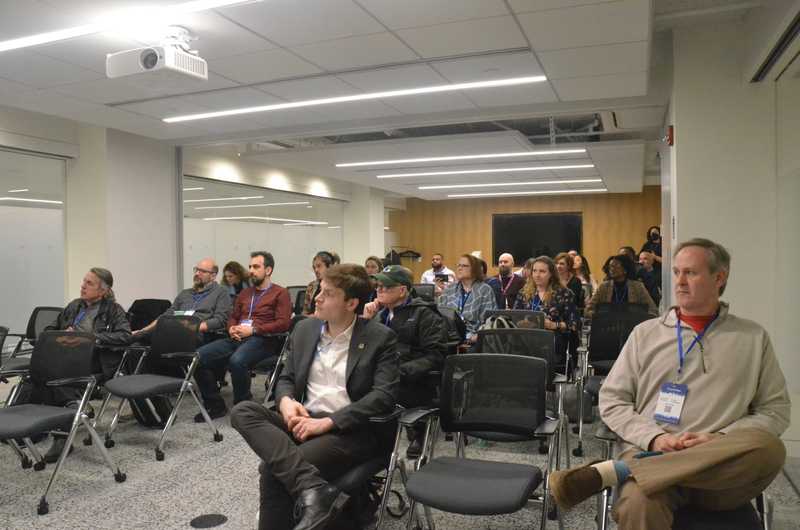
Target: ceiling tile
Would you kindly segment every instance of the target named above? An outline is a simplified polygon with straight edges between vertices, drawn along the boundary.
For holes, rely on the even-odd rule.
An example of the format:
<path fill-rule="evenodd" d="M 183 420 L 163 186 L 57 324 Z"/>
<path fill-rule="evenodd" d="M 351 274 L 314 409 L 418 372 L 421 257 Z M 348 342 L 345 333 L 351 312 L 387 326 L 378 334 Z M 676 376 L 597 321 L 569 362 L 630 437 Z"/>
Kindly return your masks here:
<path fill-rule="evenodd" d="M 607 74 L 641 72 L 648 69 L 648 58 L 649 46 L 647 41 L 617 44 L 539 52 L 538 57 L 542 64 L 549 79 L 557 79 L 575 77 L 587 77 Z"/>
<path fill-rule="evenodd" d="M 206 81 L 196 79 L 192 77 L 165 73 L 165 75 L 157 75 L 159 73 L 135 75 L 124 78 L 129 84 L 146 89 L 153 96 L 170 96 L 207 90 L 212 90 L 237 86 L 236 83 L 217 74 L 211 72 Z"/>
<path fill-rule="evenodd" d="M 0 33 L 3 39 L 11 39 L 65 28 L 86 23 L 86 21 L 62 9 L 55 9 L 51 3 L 43 0 L 25 0 L 24 9 L 20 9 L 20 2 L 7 0 L 0 3 Z"/>
<path fill-rule="evenodd" d="M 501 106 L 510 106 L 557 102 L 558 98 L 548 82 L 543 82 L 534 84 L 484 89 L 471 90 L 465 93 L 475 104 L 482 108 Z"/>
<path fill-rule="evenodd" d="M 267 2 L 257 2 L 227 8 L 220 10 L 226 16 L 261 35 L 283 46 L 294 46 L 327 40 L 385 31 L 384 27 L 351 0 L 305 0 L 301 2 L 294 0 L 271 0 Z"/>
<path fill-rule="evenodd" d="M 28 50 L 13 50 L 0 54 L 0 76 L 6 79 L 19 82 L 39 88 L 44 88 L 99 79 L 105 76 L 103 74 L 41 55 Z"/>
<path fill-rule="evenodd" d="M 140 47 L 143 45 L 135 41 L 106 34 L 96 34 L 79 38 L 63 41 L 49 45 L 40 46 L 35 48 L 36 53 L 86 68 L 105 75 L 106 54 Z"/>
<path fill-rule="evenodd" d="M 397 29 L 421 26 L 428 26 L 465 20 L 506 15 L 510 14 L 502 0 L 360 0 L 360 5 L 374 15 L 385 25 L 391 29 Z"/>
<path fill-rule="evenodd" d="M 570 7 L 608 2 L 610 0 L 509 0 L 509 4 L 514 12 L 519 13 L 545 10 L 566 8 Z"/>
<path fill-rule="evenodd" d="M 319 69 L 283 49 L 276 49 L 222 58 L 209 60 L 209 69 L 230 79 L 243 83 L 254 83 L 277 79 L 319 73 Z"/>
<path fill-rule="evenodd" d="M 198 38 L 192 42 L 192 47 L 198 50 L 201 57 L 208 59 L 245 54 L 275 48 L 276 46 L 270 42 L 220 15 L 209 11 L 189 15 L 181 25 L 187 28 Z"/>
<path fill-rule="evenodd" d="M 417 55 L 392 34 L 384 32 L 375 34 L 346 38 L 323 42 L 292 48 L 294 52 L 326 70 L 337 70 L 401 62 L 417 59 Z"/>
<path fill-rule="evenodd" d="M 562 101 L 567 101 L 643 96 L 647 94 L 648 73 L 643 71 L 638 73 L 555 80 L 551 82 Z"/>
<path fill-rule="evenodd" d="M 108 79 L 104 78 L 93 81 L 72 84 L 60 86 L 50 90 L 60 94 L 70 96 L 80 100 L 98 103 L 109 103 L 117 101 L 122 101 L 142 99 L 153 97 L 153 94 L 147 89 L 130 84 L 126 78 Z"/>
<path fill-rule="evenodd" d="M 651 13 L 650 0 L 623 0 L 621 1 L 521 14 L 517 17 L 535 51 L 551 50 L 616 43 L 644 41 L 649 39 Z"/>
<path fill-rule="evenodd" d="M 512 17 L 508 16 L 503 16 L 406 29 L 396 31 L 397 35 L 423 57 L 441 57 L 485 51 L 524 47 L 529 46 Z"/>
<path fill-rule="evenodd" d="M 437 61 L 429 64 L 452 83 L 457 83 L 528 76 L 544 75 L 543 71 L 533 54 L 529 52 L 522 52 L 461 59 L 445 61 Z"/>
<path fill-rule="evenodd" d="M 180 99 L 189 103 L 203 107 L 213 111 L 242 107 L 264 105 L 281 102 L 283 100 L 254 88 L 240 87 L 199 94 L 191 94 L 183 96 Z"/>
<path fill-rule="evenodd" d="M 204 112 L 208 110 L 204 107 L 187 101 L 182 98 L 165 98 L 161 99 L 137 103 L 122 105 L 115 108 L 159 119 L 180 115 Z"/>

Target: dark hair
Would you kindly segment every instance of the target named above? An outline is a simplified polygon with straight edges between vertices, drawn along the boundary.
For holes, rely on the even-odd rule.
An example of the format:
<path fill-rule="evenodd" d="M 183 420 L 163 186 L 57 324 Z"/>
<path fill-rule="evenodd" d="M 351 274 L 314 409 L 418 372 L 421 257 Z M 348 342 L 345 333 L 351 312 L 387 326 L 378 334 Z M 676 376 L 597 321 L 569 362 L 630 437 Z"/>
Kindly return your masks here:
<path fill-rule="evenodd" d="M 627 255 L 621 254 L 610 256 L 606 261 L 602 269 L 607 277 L 609 274 L 609 265 L 611 261 L 615 260 L 619 262 L 623 267 L 626 273 L 626 280 L 634 280 L 636 276 L 636 271 L 634 263 Z"/>
<path fill-rule="evenodd" d="M 319 260 L 323 262 L 328 268 L 332 266 L 340 263 L 340 259 L 338 255 L 334 253 L 322 250 L 316 253 L 312 260 L 312 266 L 314 261 Z"/>
<path fill-rule="evenodd" d="M 577 254 L 581 259 L 581 264 L 577 273 L 589 282 L 591 278 L 591 270 L 587 258 L 583 255 Z M 574 258 L 573 261 L 574 264 Z M 574 265 L 573 268 L 574 270 Z"/>
<path fill-rule="evenodd" d="M 554 259 L 554 264 L 563 259 L 565 259 L 569 273 L 573 273 L 573 269 L 574 261 L 572 256 L 566 252 L 562 252 L 557 254 Z"/>
<path fill-rule="evenodd" d="M 553 294 L 561 287 L 554 260 L 548 256 L 540 256 L 526 261 L 525 267 L 529 269 L 529 273 L 525 284 L 521 290 L 522 297 L 526 302 L 530 302 L 534 297 L 537 291 L 537 287 L 533 278 L 533 266 L 537 263 L 543 263 L 547 266 L 550 277 L 543 303 L 548 304 L 552 298 Z"/>
<path fill-rule="evenodd" d="M 659 231 L 659 237 L 661 234 L 661 230 L 659 226 L 653 225 L 655 226 L 652 226 L 647 229 L 646 238 L 648 241 L 650 237 L 650 234 L 654 229 Z"/>
<path fill-rule="evenodd" d="M 632 260 L 638 255 L 633 247 L 629 246 L 621 246 L 620 249 L 620 254 L 624 254 L 626 255 L 629 253 Z"/>
<path fill-rule="evenodd" d="M 484 261 L 470 254 L 464 254 L 459 257 L 464 258 L 468 260 L 470 264 L 471 277 L 473 281 L 483 281 L 485 278 L 484 267 L 486 266 Z"/>
<path fill-rule="evenodd" d="M 230 285 L 224 276 L 224 272 L 229 272 L 233 274 L 237 277 L 239 282 L 244 281 L 247 277 L 247 273 L 242 265 L 236 261 L 229 261 L 223 268 L 223 277 L 220 283 L 223 285 L 228 286 Z"/>
<path fill-rule="evenodd" d="M 488 270 L 488 266 L 485 260 L 479 258 L 480 263 L 481 265 L 481 269 L 485 278 L 486 274 L 487 275 Z"/>
<path fill-rule="evenodd" d="M 341 264 L 332 266 L 323 273 L 322 279 L 331 284 L 335 287 L 343 290 L 345 295 L 345 300 L 350 300 L 355 298 L 359 300 L 359 308 L 364 304 L 371 294 L 372 289 L 369 276 L 363 266 L 355 264 Z M 356 312 L 361 312 L 358 308 Z"/>
<path fill-rule="evenodd" d="M 249 257 L 254 258 L 260 255 L 263 259 L 265 269 L 267 267 L 274 269 L 275 262 L 273 257 L 271 253 L 264 251 L 255 251 L 251 253 Z"/>
<path fill-rule="evenodd" d="M 378 269 L 382 269 L 384 267 L 383 262 L 380 257 L 374 256 L 368 256 L 365 261 L 365 265 L 371 261 L 377 264 L 378 268 Z"/>
<path fill-rule="evenodd" d="M 443 254 L 438 252 L 434 252 L 431 256 L 431 257 L 438 256 L 443 259 Z"/>

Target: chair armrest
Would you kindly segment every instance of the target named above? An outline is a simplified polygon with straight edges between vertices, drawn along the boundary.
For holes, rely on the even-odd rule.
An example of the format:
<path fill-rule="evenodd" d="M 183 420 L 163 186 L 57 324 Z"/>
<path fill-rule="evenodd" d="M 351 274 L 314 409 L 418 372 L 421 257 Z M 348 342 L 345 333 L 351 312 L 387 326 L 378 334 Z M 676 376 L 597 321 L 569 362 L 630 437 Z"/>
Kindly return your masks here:
<path fill-rule="evenodd" d="M 8 377 L 25 376 L 29 374 L 29 369 L 12 369 L 6 370 L 0 369 L 0 378 Z"/>
<path fill-rule="evenodd" d="M 167 359 L 173 359 L 192 360 L 197 354 L 197 352 L 172 352 L 166 353 L 161 355 L 162 358 Z"/>
<path fill-rule="evenodd" d="M 374 423 L 381 424 L 388 423 L 395 420 L 400 417 L 404 410 L 402 407 L 397 406 L 393 411 L 385 415 L 373 416 L 369 418 L 369 423 Z"/>
<path fill-rule="evenodd" d="M 413 409 L 408 409 L 403 411 L 400 417 L 399 422 L 404 425 L 407 426 L 413 425 L 421 420 L 426 419 L 430 416 L 439 415 L 439 408 L 415 408 Z"/>
<path fill-rule="evenodd" d="M 27 338 L 26 334 L 22 333 L 12 333 L 10 332 L 5 335 L 8 337 L 17 337 L 21 339 L 25 339 Z"/>
<path fill-rule="evenodd" d="M 553 383 L 556 384 L 571 384 L 571 383 L 566 375 L 562 374 L 555 374 L 553 379 Z"/>
<path fill-rule="evenodd" d="M 558 428 L 559 420 L 551 418 L 546 418 L 536 429 L 534 432 L 534 436 L 551 436 L 555 434 Z"/>
<path fill-rule="evenodd" d="M 93 374 L 92 376 L 77 377 L 71 378 L 66 378 L 49 381 L 46 384 L 46 386 L 54 387 L 59 386 L 69 386 L 82 385 L 93 382 L 96 382 L 96 378 Z"/>

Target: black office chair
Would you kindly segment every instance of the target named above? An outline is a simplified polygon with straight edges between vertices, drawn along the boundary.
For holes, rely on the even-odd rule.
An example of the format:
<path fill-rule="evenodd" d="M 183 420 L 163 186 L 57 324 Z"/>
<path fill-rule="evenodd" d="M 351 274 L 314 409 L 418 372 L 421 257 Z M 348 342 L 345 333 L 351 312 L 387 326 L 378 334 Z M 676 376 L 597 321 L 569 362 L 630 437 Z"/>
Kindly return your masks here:
<path fill-rule="evenodd" d="M 155 320 L 171 307 L 172 303 L 168 300 L 162 299 L 137 299 L 131 305 L 127 313 L 127 317 L 132 331 L 136 331 L 145 327 Z"/>
<path fill-rule="evenodd" d="M 31 436 L 52 431 L 68 431 L 67 441 L 38 505 L 37 513 L 42 516 L 50 511 L 47 496 L 70 449 L 78 428 L 83 426 L 95 442 L 105 462 L 111 470 L 117 482 L 124 482 L 126 477 L 111 459 L 87 415 L 89 400 L 97 380 L 92 372 L 95 340 L 93 334 L 53 331 L 38 334 L 31 357 L 29 378 L 33 385 L 40 388 L 67 386 L 83 387 L 84 391 L 78 408 L 33 404 L 25 404 L 0 409 L 0 440 L 7 440 L 7 445 L 23 459 L 23 468 L 30 460 L 17 445 L 15 440 L 22 439 L 35 461 L 34 470 L 42 470 L 47 465 L 31 440 Z M 14 375 L 22 375 L 28 372 L 18 371 Z"/>
<path fill-rule="evenodd" d="M 16 337 L 19 339 L 11 356 L 13 358 L 19 355 L 30 354 L 37 338 L 44 330 L 49 325 L 54 323 L 63 308 L 50 306 L 40 306 L 34 308 L 30 316 L 27 324 L 25 333 L 8 333 L 7 337 Z"/>
<path fill-rule="evenodd" d="M 594 309 L 594 314 L 611 313 L 641 313 L 648 314 L 648 304 L 626 303 L 615 304 L 611 303 L 598 303 Z"/>
<path fill-rule="evenodd" d="M 189 393 L 195 401 L 207 425 L 212 429 L 214 442 L 222 441 L 223 436 L 214 425 L 197 393 L 194 373 L 199 360 L 196 348 L 200 320 L 193 316 L 166 316 L 159 318 L 153 333 L 150 348 L 141 348 L 141 355 L 133 375 L 124 375 L 118 371 L 116 376 L 105 383 L 105 389 L 109 394 L 101 408 L 100 415 L 104 412 L 107 401 L 113 395 L 121 398 L 117 411 L 105 436 L 105 447 L 113 447 L 114 443 L 112 437 L 126 400 L 139 399 L 146 399 L 151 397 L 177 394 L 175 405 L 162 431 L 155 449 L 156 460 L 160 461 L 164 459 L 163 445 L 167 433 L 174 421 L 184 396 Z M 188 363 L 188 368 L 183 368 L 186 377 L 177 377 L 148 373 L 139 373 L 145 363 L 152 365 L 165 362 Z M 125 364 L 126 358 L 135 350 L 127 349 L 120 366 Z M 150 411 L 158 415 L 152 406 Z"/>
<path fill-rule="evenodd" d="M 550 447 L 558 447 L 559 420 L 550 420 L 545 413 L 545 399 L 548 369 L 546 361 L 534 357 L 500 354 L 465 354 L 447 357 L 444 368 L 440 409 L 426 414 L 429 418 L 437 414 L 443 430 L 451 432 L 495 432 L 523 436 L 531 440 L 542 437 L 553 438 Z M 431 460 L 409 477 L 406 487 L 411 513 L 410 526 L 415 517 L 414 510 L 416 503 L 448 512 L 472 515 L 495 515 L 517 512 L 534 499 L 542 504 L 541 528 L 546 526 L 549 490 L 546 475 L 536 466 L 454 457 L 440 457 Z M 543 483 L 543 495 L 534 497 L 534 490 Z M 548 473 L 553 464 L 553 450 L 548 453 Z"/>
<path fill-rule="evenodd" d="M 308 286 L 300 285 L 299 285 L 285 287 L 288 291 L 290 300 L 293 302 L 293 314 L 295 315 L 302 314 L 303 303 L 305 298 L 305 293 Z M 297 305 L 299 300 L 299 306 Z"/>
<path fill-rule="evenodd" d="M 418 297 L 426 301 L 431 302 L 435 302 L 435 284 L 413 284 L 412 287 L 413 292 L 415 292 Z"/>

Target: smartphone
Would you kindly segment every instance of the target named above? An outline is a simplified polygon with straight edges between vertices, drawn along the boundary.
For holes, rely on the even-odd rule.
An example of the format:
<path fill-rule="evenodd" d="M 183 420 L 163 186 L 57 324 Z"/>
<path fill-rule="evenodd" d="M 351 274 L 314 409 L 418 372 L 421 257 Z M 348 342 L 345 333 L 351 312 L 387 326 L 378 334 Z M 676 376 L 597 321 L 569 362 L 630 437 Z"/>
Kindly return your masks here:
<path fill-rule="evenodd" d="M 437 273 L 436 275 L 435 273 L 435 281 L 440 281 L 446 283 L 450 282 L 449 281 L 449 276 L 446 274 L 441 273 Z"/>

